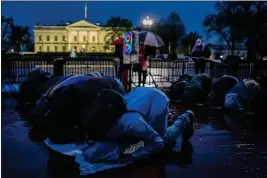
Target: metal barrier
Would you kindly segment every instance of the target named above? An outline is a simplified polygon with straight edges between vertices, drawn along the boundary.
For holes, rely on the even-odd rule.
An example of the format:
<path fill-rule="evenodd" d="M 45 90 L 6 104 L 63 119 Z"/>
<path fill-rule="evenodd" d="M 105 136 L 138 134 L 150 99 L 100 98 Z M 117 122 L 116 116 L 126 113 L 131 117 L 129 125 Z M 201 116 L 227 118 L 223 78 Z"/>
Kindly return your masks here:
<path fill-rule="evenodd" d="M 89 73 L 97 71 L 103 73 L 104 75 L 108 75 L 114 77 L 118 77 L 118 72 L 117 65 L 113 58 L 64 58 L 64 61 L 66 61 L 64 65 L 64 75 L 72 75 L 89 74 Z"/>
<path fill-rule="evenodd" d="M 45 71 L 55 75 L 72 75 L 87 74 L 91 72 L 97 71 L 109 76 L 118 77 L 119 65 L 113 58 L 105 58 L 85 57 L 73 58 L 65 57 L 61 59 L 65 62 L 59 63 L 54 62 L 54 59 L 18 59 L 2 60 L 2 83 L 19 83 L 25 79 L 30 71 L 37 67 L 38 67 Z M 170 87 L 173 82 L 177 81 L 180 76 L 184 74 L 188 74 L 195 75 L 194 63 L 187 60 L 152 60 L 150 63 L 146 80 L 146 86 L 150 86 L 154 87 L 153 78 L 159 87 Z M 251 78 L 258 80 L 262 77 L 267 75 L 267 61 L 250 61 L 228 62 L 216 63 L 209 60 L 206 64 L 205 73 L 209 74 L 214 80 L 219 77 L 225 74 L 236 76 L 238 79 Z M 138 72 L 131 71 L 132 80 L 138 86 Z"/>
<path fill-rule="evenodd" d="M 111 58 L 102 58 L 98 59 L 94 58 L 79 58 L 75 59 L 66 57 L 68 58 L 60 58 L 65 62 L 59 63 L 61 62 L 54 62 L 58 60 L 31 59 L 20 59 L 2 60 L 2 83 L 19 83 L 27 78 L 29 72 L 36 68 L 41 68 L 44 72 L 49 72 L 53 75 L 68 75 L 74 75 L 87 74 L 91 72 L 98 71 L 105 75 L 109 75 L 114 77 L 118 77 L 118 71 L 116 62 Z M 64 72 L 60 72 L 61 69 Z"/>
<path fill-rule="evenodd" d="M 26 79 L 28 75 L 28 73 L 34 69 L 35 68 L 41 68 L 43 71 L 52 73 L 53 75 L 53 65 L 50 61 L 38 59 L 13 59 L 11 60 L 4 60 L 3 59 L 1 69 L 2 67 L 2 83 L 19 83 Z"/>

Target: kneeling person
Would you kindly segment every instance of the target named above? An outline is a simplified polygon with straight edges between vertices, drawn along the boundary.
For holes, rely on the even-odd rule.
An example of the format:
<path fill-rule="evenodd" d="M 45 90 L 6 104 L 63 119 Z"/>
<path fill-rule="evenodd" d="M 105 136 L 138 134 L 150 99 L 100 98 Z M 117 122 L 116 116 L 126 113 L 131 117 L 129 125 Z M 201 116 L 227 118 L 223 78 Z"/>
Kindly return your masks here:
<path fill-rule="evenodd" d="M 238 79 L 232 76 L 226 75 L 224 75 L 221 77 L 216 81 L 215 82 L 212 87 L 212 90 L 208 97 L 208 104 L 212 106 L 220 106 L 220 107 L 224 105 L 224 99 L 227 92 L 238 83 Z"/>
<path fill-rule="evenodd" d="M 182 99 L 182 95 L 188 82 L 192 79 L 192 76 L 188 74 L 186 74 L 179 77 L 179 79 L 175 82 L 174 82 L 170 88 L 170 92 L 169 95 L 171 100 L 180 100 Z"/>
<path fill-rule="evenodd" d="M 177 138 L 182 135 L 184 140 L 189 140 L 193 133 L 193 121 L 194 115 L 192 111 L 188 111 L 177 118 L 173 125 L 167 128 L 168 116 L 168 108 L 169 102 L 167 96 L 162 92 L 156 89 L 140 87 L 123 96 L 112 90 L 102 90 L 87 106 L 88 109 L 83 110 L 82 115 L 83 130 L 86 135 L 88 143 L 87 147 L 83 149 L 83 156 L 90 162 L 103 162 L 110 161 L 122 163 L 125 162 L 131 162 L 138 159 L 149 158 L 150 154 L 155 154 L 160 152 L 164 149 L 166 145 L 170 145 L 175 143 Z M 127 156 L 123 156 L 129 146 L 139 141 L 143 141 L 144 145 L 133 152 L 128 152 Z M 53 144 L 47 144 L 53 149 Z"/>
<path fill-rule="evenodd" d="M 91 109 L 85 111 L 83 119 L 85 128 L 85 130 L 90 131 L 88 134 L 89 139 L 91 134 L 93 140 L 98 140 L 98 142 L 86 149 L 84 154 L 88 161 L 114 161 L 119 160 L 130 161 L 138 159 L 147 158 L 152 154 L 159 153 L 168 144 L 173 144 L 182 133 L 185 140 L 190 139 L 193 133 L 193 113 L 189 111 L 179 117 L 173 125 L 167 128 L 168 110 L 168 97 L 162 92 L 153 88 L 147 88 L 139 87 L 127 94 L 123 97 L 109 90 L 102 91 L 98 97 L 87 107 Z M 127 147 L 141 140 L 144 142 L 144 146 L 126 157 L 121 157 Z M 111 104 L 115 100 L 121 104 L 109 105 L 110 111 L 103 113 L 101 108 L 108 103 L 109 99 Z M 101 131 L 94 125 L 91 123 L 96 123 L 99 121 L 98 128 L 102 128 Z M 116 119 L 114 126 L 108 122 Z M 119 108 L 122 108 L 120 113 L 116 113 Z M 109 125 L 111 128 L 105 130 Z M 104 119 L 109 121 L 101 122 Z M 102 135 L 105 138 L 98 138 Z M 107 119 L 107 113 L 110 117 Z M 115 119 L 110 118 L 113 115 Z M 116 116 L 121 115 L 119 119 Z M 103 133 L 104 130 L 109 132 Z M 112 95 L 116 98 L 111 97 Z"/>
<path fill-rule="evenodd" d="M 199 103 L 203 103 L 210 92 L 211 84 L 211 78 L 207 75 L 209 74 L 197 74 L 189 81 L 185 88 L 185 90 L 182 96 L 182 99 L 184 103 L 192 105 Z"/>
<path fill-rule="evenodd" d="M 254 101 L 256 96 L 260 89 L 259 85 L 255 80 L 249 79 L 244 79 L 238 83 L 232 88 L 230 90 L 227 94 L 226 93 L 224 107 L 227 109 L 245 111 L 249 111 L 253 108 L 251 107 Z"/>

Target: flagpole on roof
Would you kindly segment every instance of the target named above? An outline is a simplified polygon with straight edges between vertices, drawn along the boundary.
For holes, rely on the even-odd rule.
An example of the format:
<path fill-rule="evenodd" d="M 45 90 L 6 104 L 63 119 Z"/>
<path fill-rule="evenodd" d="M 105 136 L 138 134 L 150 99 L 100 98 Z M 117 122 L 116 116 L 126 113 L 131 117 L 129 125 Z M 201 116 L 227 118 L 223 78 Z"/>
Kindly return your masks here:
<path fill-rule="evenodd" d="M 85 21 L 87 18 L 87 0 L 85 2 Z"/>

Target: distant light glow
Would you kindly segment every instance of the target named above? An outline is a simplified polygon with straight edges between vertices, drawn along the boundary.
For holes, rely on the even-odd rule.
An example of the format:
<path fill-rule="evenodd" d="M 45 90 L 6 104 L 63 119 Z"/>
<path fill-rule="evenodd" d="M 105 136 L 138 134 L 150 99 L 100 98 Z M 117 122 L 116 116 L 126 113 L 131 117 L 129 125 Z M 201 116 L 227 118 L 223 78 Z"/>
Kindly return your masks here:
<path fill-rule="evenodd" d="M 221 54 L 220 58 L 223 59 L 223 56 Z"/>
<path fill-rule="evenodd" d="M 143 21 L 143 25 L 146 26 L 151 26 L 153 23 L 154 22 L 150 19 L 151 18 L 147 16 Z"/>

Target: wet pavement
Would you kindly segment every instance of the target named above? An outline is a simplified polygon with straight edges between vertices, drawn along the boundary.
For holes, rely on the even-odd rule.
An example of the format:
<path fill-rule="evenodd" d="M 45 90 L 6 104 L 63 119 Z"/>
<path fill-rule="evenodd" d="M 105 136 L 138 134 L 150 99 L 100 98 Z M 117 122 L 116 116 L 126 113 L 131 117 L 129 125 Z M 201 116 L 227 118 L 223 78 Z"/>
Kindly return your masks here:
<path fill-rule="evenodd" d="M 267 177 L 267 140 L 264 134 L 258 130 L 252 121 L 254 116 L 240 117 L 224 114 L 220 111 L 212 111 L 200 107 L 192 108 L 196 112 L 197 120 L 195 126 L 195 135 L 190 139 L 191 143 L 181 144 L 180 139 L 176 144 L 175 148 L 176 153 L 171 153 L 171 156 L 163 155 L 151 163 L 142 163 L 118 170 L 114 170 L 98 174 L 91 177 L 125 177 L 140 178 L 144 177 L 151 178 L 158 178 L 162 177 L 171 178 L 193 178 L 197 177 L 214 178 L 232 178 L 239 177 L 244 178 L 248 177 L 255 178 L 260 178 Z M 12 99 L 6 99 L 2 101 L 2 164 L 2 177 L 7 178 L 14 178 L 23 177 L 27 178 L 72 177 L 71 173 L 75 166 L 70 158 L 61 158 L 59 155 L 50 153 L 41 141 L 42 135 L 37 131 L 32 130 L 30 125 L 22 118 L 18 112 L 14 109 L 16 104 Z M 185 109 L 179 105 L 175 107 L 182 111 Z"/>

